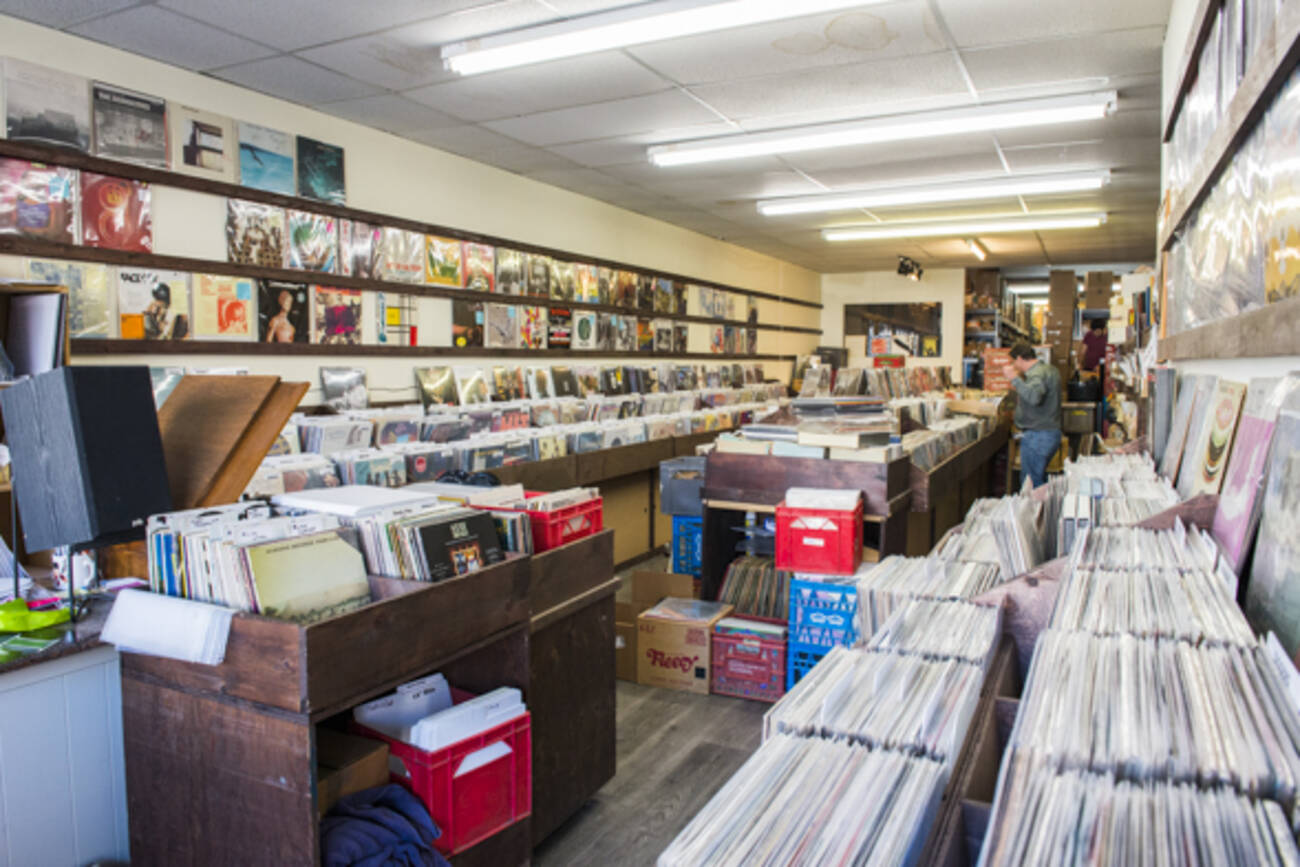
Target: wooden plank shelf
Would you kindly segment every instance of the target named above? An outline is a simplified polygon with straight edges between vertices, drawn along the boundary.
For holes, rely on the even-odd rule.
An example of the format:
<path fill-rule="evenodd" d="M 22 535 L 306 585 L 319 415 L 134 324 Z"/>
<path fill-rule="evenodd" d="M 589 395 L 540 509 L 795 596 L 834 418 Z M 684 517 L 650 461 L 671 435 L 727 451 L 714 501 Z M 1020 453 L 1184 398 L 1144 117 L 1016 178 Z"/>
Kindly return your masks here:
<path fill-rule="evenodd" d="M 866 514 L 888 517 L 906 508 L 907 502 L 898 498 L 909 489 L 910 459 L 900 458 L 886 464 L 823 459 L 725 453 L 708 456 L 703 494 L 703 499 L 773 505 L 783 501 L 786 490 L 791 487 L 857 488 L 862 491 Z"/>
<path fill-rule="evenodd" d="M 1162 128 L 1162 142 L 1168 142 L 1172 139 L 1176 123 L 1187 94 L 1195 80 L 1201 53 L 1223 4 L 1223 0 L 1198 0 L 1197 8 L 1193 14 L 1193 25 L 1181 58 L 1178 74 L 1178 82 L 1172 97 Z"/>
<path fill-rule="evenodd" d="M 1248 312 L 1159 339 L 1156 350 L 1162 361 L 1280 356 L 1300 354 L 1300 297 L 1292 297 Z"/>

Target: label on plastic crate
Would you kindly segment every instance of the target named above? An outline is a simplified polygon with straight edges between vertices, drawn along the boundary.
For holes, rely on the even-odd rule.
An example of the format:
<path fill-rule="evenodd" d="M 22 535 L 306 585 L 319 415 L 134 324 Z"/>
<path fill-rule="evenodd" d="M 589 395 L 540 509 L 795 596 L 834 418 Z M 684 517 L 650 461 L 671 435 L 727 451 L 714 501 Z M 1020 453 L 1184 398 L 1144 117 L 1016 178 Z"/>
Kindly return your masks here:
<path fill-rule="evenodd" d="M 802 537 L 800 542 L 804 545 L 813 547 L 824 548 L 826 543 L 823 539 L 815 537 Z"/>

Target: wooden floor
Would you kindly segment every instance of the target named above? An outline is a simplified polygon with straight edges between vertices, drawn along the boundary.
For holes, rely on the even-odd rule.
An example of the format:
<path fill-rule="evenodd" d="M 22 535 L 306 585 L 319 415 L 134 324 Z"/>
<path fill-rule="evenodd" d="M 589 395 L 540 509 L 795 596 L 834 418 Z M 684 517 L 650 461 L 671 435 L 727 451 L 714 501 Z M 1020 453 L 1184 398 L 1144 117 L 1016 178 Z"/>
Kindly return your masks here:
<path fill-rule="evenodd" d="M 533 863 L 545 867 L 577 865 L 649 865 L 760 744 L 762 716 L 771 705 L 719 696 L 692 694 L 617 681 L 617 774 L 586 806 L 534 851 Z"/>

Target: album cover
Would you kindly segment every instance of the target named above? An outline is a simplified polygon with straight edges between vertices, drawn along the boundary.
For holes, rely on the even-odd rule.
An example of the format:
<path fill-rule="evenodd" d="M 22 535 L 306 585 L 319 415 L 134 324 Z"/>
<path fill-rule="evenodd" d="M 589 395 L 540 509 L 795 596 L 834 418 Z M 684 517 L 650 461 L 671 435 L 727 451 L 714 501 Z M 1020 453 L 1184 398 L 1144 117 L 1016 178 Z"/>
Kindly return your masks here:
<path fill-rule="evenodd" d="M 477 571 L 505 559 L 492 515 L 487 512 L 468 510 L 453 520 L 419 526 L 418 531 L 421 548 L 426 555 L 431 582 L 438 582 Z"/>
<path fill-rule="evenodd" d="M 555 261 L 553 267 L 553 279 L 551 285 L 551 299 L 556 300 L 563 300 L 568 301 L 579 300 L 580 291 L 578 280 L 578 267 L 575 263 Z"/>
<path fill-rule="evenodd" d="M 658 292 L 655 279 L 647 275 L 637 275 L 636 307 L 641 312 L 652 312 L 656 310 L 656 299 Z"/>
<path fill-rule="evenodd" d="M 606 396 L 617 396 L 625 393 L 625 386 L 623 368 L 615 366 L 608 366 L 600 368 L 600 391 Z"/>
<path fill-rule="evenodd" d="M 338 221 L 339 231 L 339 274 L 366 279 L 375 279 L 378 273 L 377 269 L 379 253 L 382 240 L 382 229 L 378 226 L 359 221 L 344 219 Z"/>
<path fill-rule="evenodd" d="M 117 271 L 119 326 L 119 336 L 123 339 L 152 340 L 187 339 L 190 335 L 190 306 L 189 275 L 183 272 L 121 267 Z"/>
<path fill-rule="evenodd" d="M 307 284 L 285 282 L 263 279 L 258 281 L 258 341 L 268 343 L 309 343 L 309 290 Z"/>
<path fill-rule="evenodd" d="M 346 204 L 346 192 L 343 148 L 302 136 L 296 137 L 297 182 L 298 196 L 341 205 Z"/>
<path fill-rule="evenodd" d="M 4 103 L 6 114 L 6 138 L 17 141 L 30 141 L 74 148 L 83 151 L 90 150 L 92 126 L 87 79 L 47 67 L 11 58 L 3 58 Z"/>
<path fill-rule="evenodd" d="M 351 409 L 365 409 L 368 405 L 368 395 L 366 385 L 366 373 L 365 368 L 324 366 L 319 368 L 322 390 L 326 405 L 337 411 Z M 367 446 L 373 435 L 372 430 L 364 433 Z"/>
<path fill-rule="evenodd" d="M 91 247 L 106 248 L 148 253 L 152 251 L 151 192 L 147 183 L 82 171 L 81 176 L 81 220 L 83 245 Z"/>
<path fill-rule="evenodd" d="M 640 318 L 636 320 L 636 351 L 647 353 L 654 351 L 655 339 L 655 328 L 652 320 L 645 318 Z"/>
<path fill-rule="evenodd" d="M 161 168 L 167 168 L 167 138 L 166 101 L 160 98 L 128 90 L 101 82 L 94 82 L 91 88 L 94 152 L 97 156 Z"/>
<path fill-rule="evenodd" d="M 0 234 L 17 234 L 37 239 L 69 244 L 77 244 L 79 215 L 77 201 L 79 190 L 76 170 L 44 165 L 19 159 L 0 158 Z"/>
<path fill-rule="evenodd" d="M 597 395 L 602 394 L 602 382 L 600 373 L 595 366 L 579 366 L 574 368 L 574 374 L 578 382 L 580 396 Z"/>
<path fill-rule="evenodd" d="M 490 245 L 465 242 L 463 248 L 465 279 L 465 288 L 476 291 L 487 292 L 494 291 L 495 278 L 494 257 L 494 247 Z"/>
<path fill-rule="evenodd" d="M 616 348 L 616 340 L 615 333 L 617 320 L 621 317 L 611 314 L 602 312 L 597 314 L 596 344 L 593 348 L 599 350 L 610 351 Z"/>
<path fill-rule="evenodd" d="M 375 276 L 379 279 L 387 281 L 411 283 L 423 283 L 425 276 L 425 237 L 422 233 L 384 226 L 381 231 L 381 238 L 378 250 L 377 271 Z"/>
<path fill-rule="evenodd" d="M 528 254 L 526 260 L 526 285 L 525 294 L 537 297 L 547 298 L 551 296 L 552 272 L 553 263 L 551 257 L 537 254 Z"/>
<path fill-rule="evenodd" d="M 417 300 L 415 296 L 398 293 L 384 292 L 375 292 L 376 340 L 381 345 L 418 346 L 418 321 Z"/>
<path fill-rule="evenodd" d="M 516 368 L 502 365 L 492 367 L 492 395 L 494 400 L 501 402 L 519 400 L 526 396 L 524 390 L 521 386 Z"/>
<path fill-rule="evenodd" d="M 617 287 L 617 271 L 604 267 L 596 267 L 597 298 L 595 299 L 598 303 L 608 305 L 616 303 L 614 300 Z"/>
<path fill-rule="evenodd" d="M 551 308 L 548 313 L 547 324 L 547 344 L 548 348 L 569 349 L 572 343 L 572 311 L 567 308 Z"/>
<path fill-rule="evenodd" d="M 283 268 L 285 260 L 286 217 L 284 209 L 270 205 L 228 198 L 226 230 L 228 262 L 274 268 Z"/>
<path fill-rule="evenodd" d="M 551 371 L 555 397 L 580 397 L 581 393 L 578 381 L 574 371 L 568 367 L 553 367 Z"/>
<path fill-rule="evenodd" d="M 112 300 L 109 288 L 109 270 L 106 265 L 30 259 L 27 263 L 27 278 L 33 282 L 63 285 L 69 289 L 69 306 L 68 327 L 71 338 L 111 338 L 116 332 Z"/>
<path fill-rule="evenodd" d="M 637 317 L 625 315 L 622 316 L 614 316 L 612 321 L 613 343 L 612 351 L 625 352 L 638 352 L 638 328 Z"/>
<path fill-rule="evenodd" d="M 660 319 L 653 322 L 654 336 L 653 340 L 654 352 L 659 353 L 671 353 L 673 349 L 673 324 L 671 320 Z"/>
<path fill-rule="evenodd" d="M 617 271 L 616 276 L 616 283 L 612 301 L 614 305 L 631 309 L 636 308 L 638 297 L 637 291 L 638 285 L 638 275 L 629 271 Z"/>
<path fill-rule="evenodd" d="M 689 328 L 687 324 L 674 323 L 672 326 L 672 352 L 677 353 L 685 353 L 689 352 L 688 345 Z"/>
<path fill-rule="evenodd" d="M 514 305 L 489 303 L 484 305 L 485 324 L 484 329 L 484 346 L 488 348 L 511 349 L 518 348 L 520 341 L 519 332 L 518 309 Z"/>
<path fill-rule="evenodd" d="M 655 312 L 670 313 L 674 311 L 675 299 L 673 289 L 673 281 L 666 278 L 656 278 L 655 283 L 655 289 L 653 297 L 653 308 Z"/>
<path fill-rule="evenodd" d="M 462 406 L 488 403 L 491 399 L 491 390 L 485 373 L 481 368 L 456 366 L 453 370 L 457 384 L 458 395 Z"/>
<path fill-rule="evenodd" d="M 571 348 L 581 350 L 593 350 L 598 348 L 598 314 L 591 311 L 580 310 L 573 312 L 571 320 Z"/>
<path fill-rule="evenodd" d="M 339 344 L 358 345 L 362 343 L 361 327 L 362 313 L 362 290 L 313 285 L 311 289 L 312 342 L 319 344 Z"/>
<path fill-rule="evenodd" d="M 737 354 L 736 336 L 739 330 L 733 326 L 725 326 L 724 331 L 724 347 L 723 352 L 726 354 Z"/>
<path fill-rule="evenodd" d="M 688 298 L 688 293 L 687 284 L 681 281 L 673 281 L 672 286 L 673 299 L 672 303 L 671 312 L 681 315 L 687 314 Z"/>
<path fill-rule="evenodd" d="M 288 241 L 284 267 L 328 273 L 335 273 L 338 254 L 338 239 L 336 222 L 333 217 L 290 209 L 286 213 L 287 235 Z"/>
<path fill-rule="evenodd" d="M 711 353 L 718 354 L 725 352 L 725 330 L 723 326 L 715 326 L 710 329 L 709 334 L 709 350 Z"/>
<path fill-rule="evenodd" d="M 526 295 L 525 285 L 527 264 L 525 255 L 519 251 L 498 247 L 496 251 L 495 262 L 496 283 L 495 290 L 498 294 L 515 295 Z"/>
<path fill-rule="evenodd" d="M 196 274 L 193 279 L 194 313 L 194 335 L 196 339 L 253 340 L 253 330 L 256 317 L 253 296 L 254 288 L 252 279 L 208 274 Z"/>
<path fill-rule="evenodd" d="M 528 397 L 534 400 L 540 400 L 549 399 L 556 396 L 553 388 L 550 367 L 531 367 L 527 369 Z"/>
<path fill-rule="evenodd" d="M 281 131 L 245 122 L 238 122 L 237 129 L 239 148 L 239 183 L 250 188 L 291 196 L 296 193 L 295 154 L 294 136 Z"/>
<path fill-rule="evenodd" d="M 547 333 L 548 321 L 546 308 L 535 306 L 526 306 L 519 309 L 518 315 L 519 327 L 519 347 L 526 349 L 547 349 Z"/>
<path fill-rule="evenodd" d="M 484 312 L 482 302 L 471 302 L 459 300 L 452 300 L 452 345 L 458 348 L 484 347 Z"/>
<path fill-rule="evenodd" d="M 426 235 L 426 281 L 431 284 L 456 288 L 462 288 L 465 282 L 463 253 L 461 241 L 432 235 Z"/>
<path fill-rule="evenodd" d="M 1206 409 L 1208 426 L 1199 455 L 1195 456 L 1196 475 L 1192 484 L 1193 493 L 1219 494 L 1222 486 L 1228 457 L 1232 450 L 1246 389 L 1245 384 L 1223 380 L 1219 380 L 1213 398 Z"/>
<path fill-rule="evenodd" d="M 171 157 L 170 166 L 174 172 L 224 181 L 234 182 L 236 173 L 235 153 L 236 145 L 233 122 L 230 118 L 175 103 L 168 105 L 168 120 Z"/>
<path fill-rule="evenodd" d="M 598 269 L 595 265 L 577 264 L 574 266 L 576 282 L 575 300 L 591 303 L 599 303 L 600 296 L 598 281 Z"/>
<path fill-rule="evenodd" d="M 1300 534 L 1295 533 L 1300 524 L 1300 412 L 1292 409 L 1280 412 L 1275 428 L 1262 500 L 1261 517 L 1250 578 L 1246 590 L 1246 613 L 1257 630 L 1273 630 L 1293 660 L 1300 649 Z"/>

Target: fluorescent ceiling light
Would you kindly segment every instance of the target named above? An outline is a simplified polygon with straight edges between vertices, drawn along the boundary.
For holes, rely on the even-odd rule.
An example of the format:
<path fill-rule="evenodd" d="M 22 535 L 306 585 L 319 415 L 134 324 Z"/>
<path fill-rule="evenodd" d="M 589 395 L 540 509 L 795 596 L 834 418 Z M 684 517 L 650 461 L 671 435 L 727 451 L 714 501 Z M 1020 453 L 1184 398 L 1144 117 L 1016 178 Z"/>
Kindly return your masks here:
<path fill-rule="evenodd" d="M 1102 91 L 1063 97 L 1016 101 L 792 128 L 765 132 L 723 136 L 649 147 L 647 152 L 651 162 L 660 166 L 673 166 L 767 155 L 791 153 L 856 145 L 885 143 L 950 135 L 1058 124 L 1103 118 L 1114 109 L 1117 99 L 1116 91 Z"/>
<path fill-rule="evenodd" d="M 501 34 L 450 44 L 441 49 L 445 68 L 462 75 L 470 75 L 733 28 L 877 4 L 887 0 L 726 0 L 666 0 L 666 2 L 647 3 Z"/>
<path fill-rule="evenodd" d="M 971 252 L 981 263 L 987 259 L 987 252 L 983 246 L 975 239 L 968 239 L 966 243 Z"/>
<path fill-rule="evenodd" d="M 833 242 L 947 236 L 960 236 L 1097 227 L 1106 221 L 1106 214 L 1070 212 L 988 217 L 953 221 L 936 220 L 903 222 L 883 222 L 869 226 L 822 229 L 823 239 Z"/>
<path fill-rule="evenodd" d="M 770 216 L 945 203 L 1096 190 L 1110 181 L 1110 171 L 1101 170 L 1015 175 L 881 187 L 851 192 L 810 195 L 758 201 L 757 208 L 762 215 Z"/>
<path fill-rule="evenodd" d="M 1009 283 L 1007 286 L 1008 292 L 1015 295 L 1046 295 L 1049 291 L 1049 284 L 1045 283 L 1027 283 L 1017 284 Z"/>

